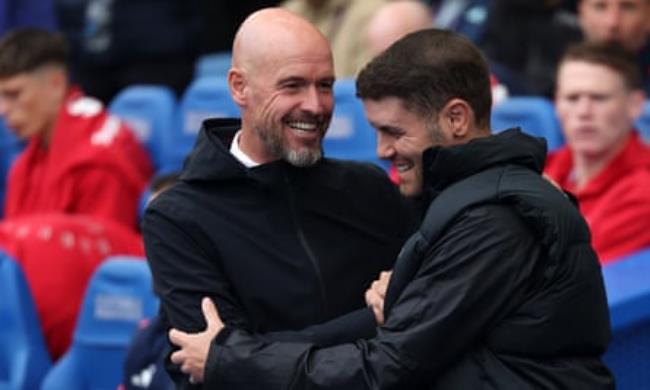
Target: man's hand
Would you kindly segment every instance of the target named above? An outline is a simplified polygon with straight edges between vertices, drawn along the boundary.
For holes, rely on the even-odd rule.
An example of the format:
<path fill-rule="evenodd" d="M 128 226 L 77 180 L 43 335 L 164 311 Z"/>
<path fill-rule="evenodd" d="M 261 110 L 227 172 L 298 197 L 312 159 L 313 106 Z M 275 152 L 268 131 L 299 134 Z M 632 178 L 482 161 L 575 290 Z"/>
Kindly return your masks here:
<path fill-rule="evenodd" d="M 216 307 L 210 298 L 204 297 L 202 301 L 202 310 L 207 326 L 203 332 L 192 334 L 183 332 L 173 328 L 169 332 L 170 341 L 181 349 L 171 355 L 172 362 L 181 366 L 181 372 L 190 375 L 190 383 L 203 383 L 205 367 L 211 342 L 218 333 L 223 329 L 224 325 L 220 318 Z"/>
<path fill-rule="evenodd" d="M 383 325 L 384 321 L 384 316 L 383 309 L 386 292 L 392 273 L 392 271 L 383 271 L 380 275 L 379 279 L 374 281 L 366 292 L 365 295 L 366 304 L 372 309 L 378 325 Z"/>

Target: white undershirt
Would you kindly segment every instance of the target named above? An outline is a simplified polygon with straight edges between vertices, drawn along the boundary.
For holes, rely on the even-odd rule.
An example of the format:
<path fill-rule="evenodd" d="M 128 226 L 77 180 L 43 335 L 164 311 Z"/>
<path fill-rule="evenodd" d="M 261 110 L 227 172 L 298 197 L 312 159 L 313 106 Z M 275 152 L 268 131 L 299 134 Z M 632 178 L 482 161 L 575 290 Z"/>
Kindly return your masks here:
<path fill-rule="evenodd" d="M 231 144 L 230 149 L 231 154 L 245 166 L 248 168 L 256 167 L 261 163 L 256 162 L 241 150 L 239 146 L 239 142 L 241 133 L 240 129 L 235 135 Z"/>

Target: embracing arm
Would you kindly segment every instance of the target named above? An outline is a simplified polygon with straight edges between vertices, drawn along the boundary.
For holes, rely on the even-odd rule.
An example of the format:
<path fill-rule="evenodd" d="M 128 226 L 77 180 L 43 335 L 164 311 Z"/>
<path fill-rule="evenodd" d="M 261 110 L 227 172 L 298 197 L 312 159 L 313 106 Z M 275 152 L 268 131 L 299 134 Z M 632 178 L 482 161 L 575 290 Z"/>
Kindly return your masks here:
<path fill-rule="evenodd" d="M 210 388 L 231 389 L 341 388 L 372 389 L 405 388 L 405 386 L 432 382 L 479 341 L 481 336 L 503 317 L 526 293 L 527 282 L 541 250 L 532 235 L 518 218 L 509 211 L 490 206 L 484 206 L 467 212 L 459 218 L 437 244 L 431 247 L 418 272 L 400 295 L 375 339 L 340 345 L 332 348 L 320 349 L 306 343 L 267 343 L 238 330 L 229 331 L 223 346 L 212 344 L 205 374 L 206 385 Z"/>

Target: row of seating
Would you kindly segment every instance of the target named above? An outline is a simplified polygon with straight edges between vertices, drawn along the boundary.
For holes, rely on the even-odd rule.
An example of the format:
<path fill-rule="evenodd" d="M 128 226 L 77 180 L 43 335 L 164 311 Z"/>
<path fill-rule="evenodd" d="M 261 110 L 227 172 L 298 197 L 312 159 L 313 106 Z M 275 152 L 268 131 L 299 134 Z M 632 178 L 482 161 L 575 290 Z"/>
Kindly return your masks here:
<path fill-rule="evenodd" d="M 145 259 L 134 257 L 114 257 L 106 260 L 96 271 L 88 285 L 74 332 L 72 344 L 68 351 L 53 366 L 47 352 L 31 295 L 25 278 L 18 264 L 8 256 L 0 251 L 0 283 L 3 287 L 0 291 L 0 389 L 14 390 L 105 389 L 116 389 L 122 378 L 124 360 L 127 348 L 140 322 L 157 314 L 159 302 L 153 293 L 150 271 Z"/>
<path fill-rule="evenodd" d="M 151 290 L 151 275 L 144 259 L 132 257 L 116 257 L 109 259 L 100 266 L 89 283 L 78 320 L 70 349 L 57 363 L 51 366 L 27 284 L 18 264 L 0 251 L 0 282 L 3 287 L 0 291 L 0 388 L 18 390 L 42 388 L 46 390 L 84 388 L 116 388 L 122 377 L 123 362 L 128 344 L 140 321 L 157 314 L 158 302 Z M 614 337 L 604 358 L 615 375 L 619 389 L 643 389 L 650 381 L 650 372 L 646 369 L 650 354 L 650 247 L 603 267 L 603 276 L 608 298 Z"/>

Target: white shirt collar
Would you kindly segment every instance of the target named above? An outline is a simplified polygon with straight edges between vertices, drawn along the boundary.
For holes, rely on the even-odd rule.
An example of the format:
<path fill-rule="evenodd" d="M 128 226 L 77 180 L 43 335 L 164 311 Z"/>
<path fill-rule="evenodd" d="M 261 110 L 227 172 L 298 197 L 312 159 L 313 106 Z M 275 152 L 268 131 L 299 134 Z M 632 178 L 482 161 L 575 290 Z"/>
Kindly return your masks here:
<path fill-rule="evenodd" d="M 233 139 L 231 144 L 230 149 L 231 154 L 245 166 L 248 168 L 252 168 L 261 164 L 256 162 L 241 150 L 239 146 L 239 142 L 241 133 L 240 129 L 235 135 Z"/>

